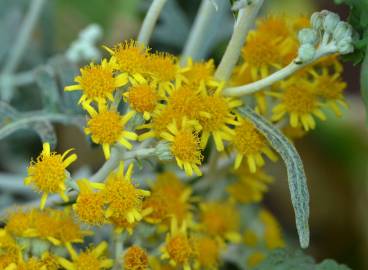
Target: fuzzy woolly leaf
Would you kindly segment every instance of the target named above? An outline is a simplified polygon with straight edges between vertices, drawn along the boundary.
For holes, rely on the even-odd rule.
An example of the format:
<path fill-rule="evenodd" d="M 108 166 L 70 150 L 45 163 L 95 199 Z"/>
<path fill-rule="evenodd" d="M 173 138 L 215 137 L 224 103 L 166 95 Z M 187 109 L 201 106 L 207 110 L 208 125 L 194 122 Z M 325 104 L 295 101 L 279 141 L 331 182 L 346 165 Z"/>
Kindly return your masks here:
<path fill-rule="evenodd" d="M 8 124 L 15 120 L 18 116 L 19 118 L 19 114 L 17 110 L 7 103 L 3 101 L 0 101 L 0 128 L 3 126 Z"/>
<path fill-rule="evenodd" d="M 41 66 L 36 70 L 35 75 L 36 82 L 40 89 L 41 89 L 44 108 L 48 110 L 49 111 L 54 111 L 52 112 L 58 111 L 58 110 L 60 99 L 58 87 L 54 78 L 52 71 L 46 66 Z"/>
<path fill-rule="evenodd" d="M 267 139 L 271 145 L 280 155 L 285 162 L 288 176 L 288 180 L 291 199 L 295 214 L 296 220 L 296 225 L 299 237 L 300 244 L 302 248 L 307 248 L 309 245 L 309 227 L 308 223 L 309 215 L 309 195 L 305 173 L 301 159 L 293 144 L 276 128 L 264 118 L 256 113 L 251 109 L 247 107 L 239 109 L 240 113 L 253 122 L 257 128 Z"/>
<path fill-rule="evenodd" d="M 48 142 L 50 145 L 52 150 L 53 149 L 56 147 L 57 141 L 57 137 L 53 126 L 50 122 L 44 121 L 40 122 L 37 122 L 30 126 L 39 136 L 43 143 L 44 142 Z"/>

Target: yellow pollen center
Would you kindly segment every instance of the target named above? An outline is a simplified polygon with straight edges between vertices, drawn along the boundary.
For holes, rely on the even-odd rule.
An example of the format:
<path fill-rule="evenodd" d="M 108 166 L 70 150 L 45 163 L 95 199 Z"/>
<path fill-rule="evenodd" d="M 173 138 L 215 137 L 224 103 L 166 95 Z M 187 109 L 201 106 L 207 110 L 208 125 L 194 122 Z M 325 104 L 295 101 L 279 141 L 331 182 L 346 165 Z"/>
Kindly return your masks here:
<path fill-rule="evenodd" d="M 81 71 L 81 75 L 77 81 L 79 82 L 85 93 L 88 98 L 105 98 L 108 94 L 112 94 L 116 87 L 112 69 L 108 67 L 103 67 L 99 65 L 93 65 L 85 67 Z"/>
<path fill-rule="evenodd" d="M 146 270 L 148 266 L 148 257 L 146 252 L 141 248 L 136 246 L 133 246 L 129 248 L 124 256 L 124 269 L 129 270 Z"/>
<path fill-rule="evenodd" d="M 199 160 L 201 159 L 201 155 L 199 147 L 199 140 L 198 135 L 189 130 L 182 130 L 176 134 L 175 139 L 172 145 L 171 150 L 175 157 L 176 157 L 185 162 L 195 163 Z"/>
<path fill-rule="evenodd" d="M 113 144 L 119 140 L 121 136 L 124 126 L 122 123 L 122 118 L 118 112 L 112 111 L 105 111 L 99 113 L 94 116 L 88 121 L 87 125 L 91 133 L 94 142 L 99 143 Z"/>
<path fill-rule="evenodd" d="M 76 203 L 74 209 L 80 220 L 86 223 L 94 225 L 101 225 L 104 221 L 104 201 L 103 196 L 97 193 L 89 192 L 91 193 L 80 193 Z"/>
<path fill-rule="evenodd" d="M 195 63 L 191 68 L 191 69 L 184 73 L 187 78 L 188 78 L 189 82 L 197 84 L 201 81 L 205 81 L 209 79 L 212 75 L 214 71 L 214 65 L 208 65 L 205 63 Z"/>
<path fill-rule="evenodd" d="M 283 102 L 286 107 L 288 112 L 295 112 L 301 114 L 305 114 L 310 113 L 316 108 L 317 104 L 316 96 L 308 89 L 301 87 L 295 86 L 291 86 L 286 89 L 282 97 Z"/>
<path fill-rule="evenodd" d="M 76 270 L 100 270 L 100 262 L 97 257 L 93 255 L 90 251 L 86 251 L 86 252 L 81 253 L 78 257 L 76 264 Z"/>
<path fill-rule="evenodd" d="M 184 264 L 190 257 L 192 253 L 192 250 L 189 242 L 187 237 L 183 234 L 178 234 L 174 236 L 167 242 L 166 248 L 170 257 L 171 258 L 176 262 L 180 264 Z"/>
<path fill-rule="evenodd" d="M 147 85 L 138 85 L 130 88 L 128 94 L 128 101 L 131 107 L 135 110 L 142 113 L 145 112 L 152 112 L 154 109 L 156 105 L 158 100 L 158 96 L 155 90 L 151 86 Z"/>
<path fill-rule="evenodd" d="M 131 74 L 137 73 L 141 73 L 146 71 L 147 59 L 147 55 L 145 49 L 137 45 L 135 41 L 126 41 L 126 42 L 117 46 L 113 49 L 115 57 L 119 66 L 119 69 L 123 72 L 127 72 Z"/>
<path fill-rule="evenodd" d="M 195 250 L 197 254 L 198 259 L 202 266 L 206 267 L 212 267 L 216 266 L 219 258 L 219 252 L 220 252 L 218 243 L 213 239 L 208 237 L 203 237 L 195 240 Z"/>
<path fill-rule="evenodd" d="M 36 162 L 32 161 L 30 166 L 28 170 L 29 176 L 31 176 L 33 180 L 32 180 L 38 189 L 44 192 L 49 193 L 54 193 L 62 191 L 60 185 L 63 184 L 66 178 L 65 167 L 62 160 L 62 156 L 59 154 L 51 153 L 49 157 L 42 154 L 38 157 Z"/>
<path fill-rule="evenodd" d="M 224 126 L 226 125 L 227 118 L 229 114 L 229 107 L 226 102 L 226 101 L 223 97 L 219 96 L 209 96 L 204 98 L 204 111 L 210 114 L 212 116 L 209 118 L 205 117 L 201 117 L 200 119 L 200 123 L 205 131 L 210 131 L 210 132 L 219 130 L 220 129 Z"/>
<path fill-rule="evenodd" d="M 235 135 L 233 139 L 233 143 L 236 149 L 240 152 L 245 155 L 258 153 L 265 145 L 265 141 L 263 137 L 256 129 L 252 123 L 251 123 L 247 120 L 243 120 L 240 126 L 235 127 Z"/>
<path fill-rule="evenodd" d="M 130 210 L 135 209 L 140 209 L 142 204 L 142 196 L 140 196 L 137 189 L 131 182 L 121 178 L 117 176 L 112 176 L 107 182 L 105 188 L 106 201 L 107 199 L 110 203 L 110 206 L 114 211 L 115 214 L 119 216 L 125 216 Z"/>
<path fill-rule="evenodd" d="M 177 71 L 175 60 L 176 62 L 175 57 L 169 54 L 163 54 L 157 53 L 159 54 L 154 54 L 149 57 L 149 61 L 147 65 L 147 68 L 150 73 L 154 76 L 161 81 L 171 81 L 175 79 Z"/>

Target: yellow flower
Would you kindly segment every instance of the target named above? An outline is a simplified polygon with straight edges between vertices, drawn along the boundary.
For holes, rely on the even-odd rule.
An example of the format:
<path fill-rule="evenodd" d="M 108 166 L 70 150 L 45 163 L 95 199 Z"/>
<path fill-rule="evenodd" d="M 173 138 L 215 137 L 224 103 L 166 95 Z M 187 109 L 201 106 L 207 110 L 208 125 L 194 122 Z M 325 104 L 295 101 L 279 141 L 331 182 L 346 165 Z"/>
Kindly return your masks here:
<path fill-rule="evenodd" d="M 170 172 L 165 172 L 158 175 L 158 176 L 152 187 L 152 195 L 144 201 L 145 208 L 151 208 L 152 212 L 144 219 L 150 223 L 160 223 L 171 217 L 174 217 L 180 226 L 184 222 L 189 225 L 191 225 L 192 221 L 190 198 L 192 190 L 181 182 L 176 175 Z"/>
<path fill-rule="evenodd" d="M 137 246 L 130 246 L 126 251 L 123 257 L 124 265 L 124 269 L 129 270 L 143 270 L 148 269 L 148 257 L 147 252 L 143 249 Z"/>
<path fill-rule="evenodd" d="M 285 247 L 285 243 L 282 237 L 281 229 L 279 224 L 275 218 L 270 212 L 265 209 L 262 209 L 259 214 L 259 219 L 263 222 L 264 226 L 264 237 L 267 248 L 272 249 Z"/>
<path fill-rule="evenodd" d="M 106 217 L 110 218 L 110 217 L 123 219 L 132 224 L 136 221 L 140 221 L 142 218 L 142 202 L 143 198 L 150 195 L 150 191 L 143 190 L 136 188 L 132 182 L 131 176 L 133 171 L 133 163 L 129 164 L 126 174 L 124 176 L 124 164 L 122 161 L 117 171 L 111 173 L 108 177 L 106 181 L 105 187 L 103 191 L 105 198 L 105 200 L 108 205 L 106 212 Z"/>
<path fill-rule="evenodd" d="M 244 156 L 246 157 L 250 172 L 255 173 L 258 165 L 260 167 L 264 165 L 264 160 L 262 154 L 266 155 L 273 161 L 277 160 L 276 156 L 270 148 L 268 147 L 267 142 L 263 135 L 259 133 L 259 132 L 252 122 L 245 118 L 239 117 L 239 125 L 236 126 L 234 130 L 234 135 L 232 139 L 232 143 L 237 153 L 234 165 L 235 169 L 239 168 Z"/>
<path fill-rule="evenodd" d="M 257 251 L 256 251 L 251 254 L 250 255 L 247 259 L 247 265 L 249 268 L 253 268 L 261 263 L 266 257 L 266 256 L 263 252 Z"/>
<path fill-rule="evenodd" d="M 211 85 L 215 84 L 215 80 L 214 80 L 213 76 L 215 69 L 215 65 L 213 59 L 211 59 L 206 62 L 194 62 L 190 57 L 187 62 L 187 66 L 181 69 L 181 73 L 183 74 L 186 79 L 186 81 L 185 82 L 195 88 L 198 87 L 202 90 L 204 90 L 205 89 L 207 85 Z"/>
<path fill-rule="evenodd" d="M 124 74 L 127 74 L 131 76 L 135 74 L 143 74 L 147 73 L 148 53 L 148 49 L 144 49 L 143 45 L 139 45 L 135 40 L 129 40 L 119 44 L 115 46 L 111 49 L 105 46 L 104 48 L 112 55 L 111 59 L 117 69 Z"/>
<path fill-rule="evenodd" d="M 178 71 L 177 58 L 169 53 L 163 53 L 158 52 L 149 55 L 149 60 L 147 63 L 147 71 L 152 77 L 152 78 L 158 85 L 159 90 L 161 94 L 165 93 L 167 91 L 171 91 L 174 86 L 172 82 L 177 78 L 181 78 L 182 81 L 181 75 Z"/>
<path fill-rule="evenodd" d="M 268 185 L 273 181 L 272 177 L 268 175 L 261 170 L 259 170 L 255 173 L 251 173 L 248 168 L 245 164 L 236 171 L 236 175 L 240 178 L 235 182 L 228 186 L 227 190 L 231 197 L 237 201 L 241 203 L 256 203 L 261 201 L 263 197 L 264 193 L 268 191 Z"/>
<path fill-rule="evenodd" d="M 198 131 L 198 123 L 195 121 L 186 120 L 184 117 L 181 126 L 180 130 L 175 121 L 167 126 L 168 132 L 166 131 L 161 133 L 161 137 L 170 142 L 171 142 L 171 153 L 175 156 L 178 166 L 182 169 L 184 169 L 185 173 L 189 176 L 193 174 L 193 170 L 199 177 L 202 174 L 198 166 L 202 164 L 201 163 L 203 158 L 201 151 L 200 142 Z"/>
<path fill-rule="evenodd" d="M 242 103 L 239 99 L 227 98 L 221 95 L 221 87 L 218 87 L 212 95 L 206 95 L 203 100 L 203 109 L 206 113 L 206 115 L 201 114 L 198 120 L 202 128 L 201 143 L 201 147 L 204 148 L 206 147 L 210 135 L 212 135 L 214 140 L 217 151 L 223 151 L 224 147 L 223 140 L 231 140 L 232 136 L 234 135 L 234 131 L 228 125 L 238 125 L 231 110 L 241 105 Z"/>
<path fill-rule="evenodd" d="M 200 205 L 201 213 L 201 226 L 203 231 L 209 235 L 215 237 L 219 238 L 220 240 L 224 239 L 229 240 L 233 242 L 240 242 L 241 237 L 238 231 L 240 224 L 240 218 L 239 213 L 233 204 L 229 202 L 209 202 Z"/>
<path fill-rule="evenodd" d="M 273 108 L 272 121 L 278 121 L 283 118 L 285 114 L 289 114 L 290 122 L 291 127 L 295 128 L 301 126 L 307 131 L 315 128 L 315 121 L 313 116 L 317 116 L 320 120 L 324 120 L 327 118 L 321 110 L 321 103 L 313 90 L 315 86 L 311 82 L 304 80 L 297 76 L 294 76 L 293 78 L 281 83 L 281 87 L 285 90 L 281 93 L 275 91 L 269 94 L 279 99 L 280 103 Z"/>
<path fill-rule="evenodd" d="M 126 74 L 120 74 L 115 76 L 112 64 L 105 59 L 104 59 L 100 65 L 97 65 L 93 63 L 85 67 L 80 69 L 81 75 L 76 77 L 75 80 L 78 84 L 65 87 L 65 91 L 69 91 L 82 90 L 83 94 L 79 101 L 79 102 L 83 104 L 87 103 L 88 104 L 92 101 L 103 102 L 107 99 L 114 101 L 113 95 L 114 91 L 119 87 L 124 86 L 128 81 Z"/>
<path fill-rule="evenodd" d="M 127 140 L 136 140 L 137 136 L 134 132 L 128 131 L 124 129 L 127 122 L 131 119 L 134 114 L 135 113 L 131 111 L 124 115 L 125 116 L 120 115 L 118 111 L 108 109 L 105 104 L 100 104 L 98 113 L 93 107 L 88 105 L 85 107 L 91 117 L 88 121 L 85 129 L 86 135 L 91 134 L 92 141 L 97 144 L 101 144 L 103 149 L 104 154 L 106 159 L 110 159 L 110 148 L 112 144 L 118 143 L 129 149 L 133 147 L 131 143 Z"/>
<path fill-rule="evenodd" d="M 258 237 L 256 233 L 254 231 L 250 229 L 246 229 L 243 235 L 243 243 L 248 246 L 253 247 L 255 247 L 257 245 L 258 241 Z"/>
<path fill-rule="evenodd" d="M 292 59 L 296 56 L 298 46 L 295 40 L 290 38 L 272 36 L 271 28 L 266 31 L 251 31 L 248 36 L 244 47 L 242 51 L 245 66 L 249 66 L 252 79 L 257 80 L 264 78 L 276 70 L 280 69 L 290 63 Z"/>
<path fill-rule="evenodd" d="M 193 250 L 191 246 L 190 240 L 187 235 L 185 222 L 180 228 L 178 228 L 176 220 L 172 219 L 171 231 L 170 234 L 167 234 L 165 245 L 161 250 L 162 254 L 161 259 L 169 259 L 171 264 L 174 266 L 181 266 L 185 270 L 190 270 L 191 268 L 190 263 L 191 265 L 191 261 L 193 254 Z"/>
<path fill-rule="evenodd" d="M 208 236 L 197 236 L 192 239 L 195 259 L 194 269 L 205 269 L 212 270 L 219 269 L 219 262 L 220 258 L 221 246 L 219 242 L 212 238 Z"/>
<path fill-rule="evenodd" d="M 42 153 L 37 157 L 36 162 L 32 160 L 28 169 L 28 177 L 25 178 L 25 184 L 28 185 L 32 183 L 37 190 L 43 193 L 41 198 L 40 207 L 42 210 L 45 206 L 46 202 L 49 193 L 59 193 L 62 198 L 66 201 L 68 201 L 68 198 L 65 193 L 66 187 L 64 182 L 67 178 L 67 174 L 66 169 L 69 165 L 77 159 L 77 155 L 73 154 L 68 157 L 65 157 L 74 149 L 69 149 L 62 155 L 55 152 L 50 152 L 50 143 L 44 143 Z"/>
<path fill-rule="evenodd" d="M 132 109 L 137 112 L 142 113 L 145 120 L 149 120 L 153 111 L 154 111 L 157 105 L 159 100 L 159 96 L 157 92 L 157 85 L 153 82 L 149 83 L 147 80 L 140 76 L 136 75 L 135 79 L 131 79 L 130 81 L 132 85 L 123 95 Z"/>
<path fill-rule="evenodd" d="M 62 267 L 63 267 L 67 270 L 93 270 L 110 269 L 113 265 L 113 260 L 107 258 L 103 256 L 108 246 L 106 242 L 102 242 L 93 249 L 89 249 L 79 254 L 74 251 L 71 253 L 72 261 L 70 261 L 62 257 L 58 257 L 58 261 Z"/>
<path fill-rule="evenodd" d="M 321 97 L 337 116 L 341 116 L 342 113 L 338 105 L 343 106 L 341 107 L 347 108 L 348 106 L 345 100 L 343 95 L 343 91 L 346 87 L 346 83 L 342 81 L 339 73 L 329 74 L 328 68 L 323 68 L 319 74 L 315 69 L 310 70 L 311 76 L 312 74 L 314 87 L 312 88 L 317 96 Z"/>
<path fill-rule="evenodd" d="M 76 214 L 81 221 L 88 224 L 93 225 L 102 225 L 106 221 L 105 217 L 104 210 L 105 203 L 103 194 L 100 192 L 95 192 L 93 189 L 94 185 L 86 179 L 82 179 L 77 181 L 80 191 L 78 195 L 77 199 L 74 205 L 73 204 L 73 209 Z"/>

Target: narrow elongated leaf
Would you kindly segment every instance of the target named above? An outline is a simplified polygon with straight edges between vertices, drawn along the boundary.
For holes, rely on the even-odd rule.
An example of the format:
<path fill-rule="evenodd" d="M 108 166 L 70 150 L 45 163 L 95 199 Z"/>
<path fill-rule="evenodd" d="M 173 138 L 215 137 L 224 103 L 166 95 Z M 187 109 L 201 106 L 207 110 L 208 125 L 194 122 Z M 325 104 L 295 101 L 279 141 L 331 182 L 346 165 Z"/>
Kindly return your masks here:
<path fill-rule="evenodd" d="M 20 115 L 20 117 L 9 123 L 5 125 L 0 128 L 0 140 L 4 138 L 21 129 L 34 129 L 38 127 L 36 124 L 47 122 L 52 122 L 65 124 L 69 124 L 79 126 L 80 124 L 80 117 L 68 116 L 69 115 L 47 113 L 40 111 L 42 112 L 35 112 L 27 113 Z M 44 127 L 42 128 L 50 130 L 50 128 L 45 126 L 43 123 Z M 45 137 L 44 133 L 41 138 Z M 53 136 L 50 133 L 49 136 Z"/>
<path fill-rule="evenodd" d="M 309 215 L 309 194 L 303 166 L 301 159 L 294 146 L 281 132 L 265 119 L 256 113 L 252 109 L 245 107 L 239 110 L 242 115 L 243 115 L 253 122 L 259 131 L 266 137 L 273 148 L 280 154 L 286 165 L 288 177 L 289 188 L 296 219 L 296 225 L 299 237 L 300 244 L 303 249 L 309 246 L 309 227 L 308 223 Z"/>

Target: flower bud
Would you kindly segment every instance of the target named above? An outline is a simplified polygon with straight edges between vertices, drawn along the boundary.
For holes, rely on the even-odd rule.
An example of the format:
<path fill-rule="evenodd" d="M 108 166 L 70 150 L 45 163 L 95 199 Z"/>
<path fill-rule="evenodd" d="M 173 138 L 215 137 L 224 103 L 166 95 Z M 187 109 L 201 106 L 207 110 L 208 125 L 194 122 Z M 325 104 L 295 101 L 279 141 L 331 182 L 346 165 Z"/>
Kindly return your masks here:
<path fill-rule="evenodd" d="M 338 42 L 337 45 L 338 52 L 342 54 L 348 54 L 354 51 L 354 48 L 351 41 L 352 41 L 351 37 L 345 39 L 343 39 Z"/>
<path fill-rule="evenodd" d="M 300 30 L 298 34 L 298 38 L 301 44 L 310 44 L 315 45 L 317 42 L 318 44 L 318 37 L 317 32 L 313 29 L 307 28 L 303 28 L 305 29 Z"/>
<path fill-rule="evenodd" d="M 333 36 L 334 40 L 338 42 L 339 41 L 346 38 L 347 37 L 352 36 L 352 29 L 351 25 L 345 22 L 342 21 L 338 23 L 333 33 Z"/>
<path fill-rule="evenodd" d="M 322 27 L 323 20 L 323 16 L 319 13 L 321 12 L 314 12 L 311 16 L 310 20 L 311 22 L 312 27 L 317 30 L 321 29 Z"/>
<path fill-rule="evenodd" d="M 308 62 L 312 60 L 314 58 L 316 50 L 314 46 L 310 44 L 304 44 L 300 46 L 298 52 L 298 56 L 302 62 Z"/>
<path fill-rule="evenodd" d="M 338 14 L 332 12 L 328 12 L 324 18 L 323 21 L 323 27 L 325 31 L 329 33 L 333 33 L 337 25 L 340 21 L 340 18 Z"/>

